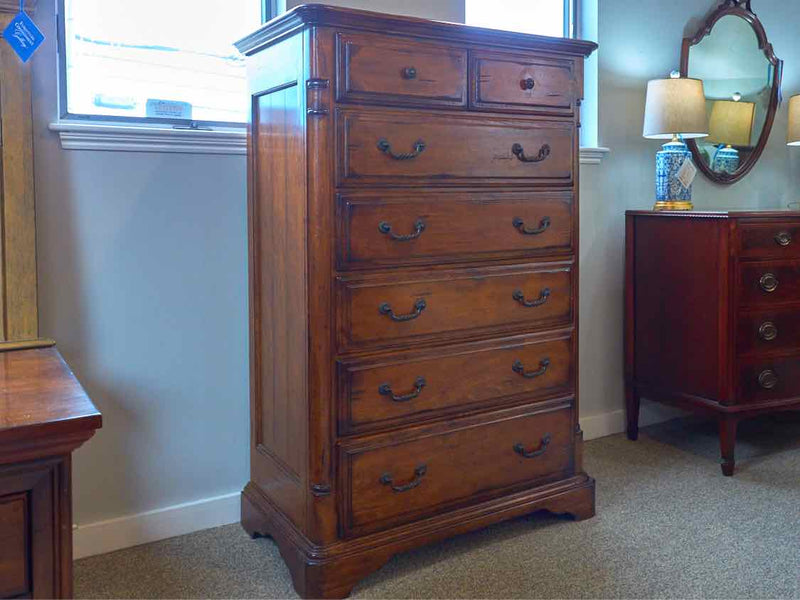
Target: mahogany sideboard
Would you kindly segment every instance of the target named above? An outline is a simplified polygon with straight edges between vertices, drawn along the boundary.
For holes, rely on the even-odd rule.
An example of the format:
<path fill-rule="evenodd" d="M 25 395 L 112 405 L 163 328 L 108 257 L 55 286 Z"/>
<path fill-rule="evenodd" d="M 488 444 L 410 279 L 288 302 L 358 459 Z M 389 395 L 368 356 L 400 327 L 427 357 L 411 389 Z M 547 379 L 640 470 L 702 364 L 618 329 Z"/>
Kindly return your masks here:
<path fill-rule="evenodd" d="M 627 435 L 632 440 L 637 439 L 640 397 L 675 405 L 719 420 L 722 474 L 732 476 L 735 466 L 734 453 L 737 425 L 743 419 L 770 412 L 800 409 L 800 211 L 676 212 L 628 211 L 626 219 L 626 363 Z"/>
<path fill-rule="evenodd" d="M 308 4 L 273 20 L 237 45 L 247 57 L 252 113 L 249 136 L 249 212 L 251 339 L 251 480 L 242 493 L 242 524 L 251 535 L 268 534 L 276 540 L 301 596 L 340 597 L 396 553 L 502 520 L 544 509 L 582 519 L 594 515 L 594 480 L 583 471 L 577 393 L 578 148 L 584 57 L 594 51 L 595 43 L 513 33 Z"/>
<path fill-rule="evenodd" d="M 72 598 L 71 452 L 88 440 L 101 425 L 101 416 L 54 347 L 0 351 L 0 598 Z"/>

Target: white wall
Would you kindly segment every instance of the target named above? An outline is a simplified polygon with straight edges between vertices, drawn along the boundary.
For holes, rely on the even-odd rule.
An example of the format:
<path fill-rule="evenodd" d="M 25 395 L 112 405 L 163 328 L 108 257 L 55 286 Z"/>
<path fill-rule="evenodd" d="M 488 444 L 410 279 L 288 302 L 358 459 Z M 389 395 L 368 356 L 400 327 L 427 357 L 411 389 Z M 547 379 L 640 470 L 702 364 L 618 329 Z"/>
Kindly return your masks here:
<path fill-rule="evenodd" d="M 40 0 L 36 20 L 48 38 L 34 58 L 35 153 L 41 334 L 56 339 L 60 350 L 103 414 L 104 426 L 74 457 L 74 521 L 82 524 L 241 490 L 248 473 L 248 368 L 245 181 L 246 163 L 243 156 L 221 156 L 80 151 L 62 151 L 57 135 L 46 128 L 57 117 L 54 0 Z"/>
<path fill-rule="evenodd" d="M 46 125 L 56 118 L 53 0 L 41 0 L 37 21 L 49 38 L 35 58 L 35 116 L 39 271 L 42 334 L 53 337 L 104 415 L 104 428 L 75 457 L 75 521 L 84 524 L 239 491 L 248 476 L 248 423 L 245 171 L 244 157 L 64 151 Z M 585 429 L 621 428 L 623 414 L 622 351 L 624 209 L 653 205 L 654 156 L 659 144 L 640 138 L 646 80 L 664 76 L 678 65 L 681 41 L 688 21 L 701 17 L 717 0 L 632 1 L 601 0 L 599 17 L 600 65 L 600 144 L 613 149 L 601 166 L 583 166 L 581 190 L 581 413 Z M 694 190 L 697 207 L 785 206 L 795 195 L 800 177 L 800 151 L 785 148 L 786 107 L 782 108 L 765 155 L 748 179 L 732 187 L 716 187 L 699 178 Z M 785 60 L 784 96 L 800 91 L 800 40 L 796 34 L 800 2 L 757 0 L 756 5 L 779 56 Z M 452 21 L 464 21 L 462 0 L 337 0 L 336 4 Z"/>

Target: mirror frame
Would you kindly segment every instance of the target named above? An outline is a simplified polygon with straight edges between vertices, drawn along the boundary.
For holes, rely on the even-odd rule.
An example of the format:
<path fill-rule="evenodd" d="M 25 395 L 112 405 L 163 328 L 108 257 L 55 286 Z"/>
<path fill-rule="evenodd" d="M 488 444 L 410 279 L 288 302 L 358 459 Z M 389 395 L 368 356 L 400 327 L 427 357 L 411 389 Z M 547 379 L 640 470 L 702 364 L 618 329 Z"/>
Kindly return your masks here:
<path fill-rule="evenodd" d="M 689 55 L 691 47 L 700 43 L 706 36 L 710 35 L 714 26 L 722 17 L 732 15 L 745 20 L 755 32 L 759 46 L 767 59 L 774 67 L 775 71 L 769 105 L 764 126 L 757 144 L 752 152 L 735 173 L 716 173 L 703 159 L 696 141 L 692 139 L 686 141 L 695 163 L 707 178 L 718 184 L 732 184 L 737 182 L 750 172 L 762 155 L 772 129 L 779 103 L 783 64 L 782 60 L 777 58 L 769 41 L 762 23 L 751 9 L 749 0 L 723 0 L 722 4 L 709 15 L 694 36 L 683 39 L 680 71 L 682 77 L 688 77 Z"/>

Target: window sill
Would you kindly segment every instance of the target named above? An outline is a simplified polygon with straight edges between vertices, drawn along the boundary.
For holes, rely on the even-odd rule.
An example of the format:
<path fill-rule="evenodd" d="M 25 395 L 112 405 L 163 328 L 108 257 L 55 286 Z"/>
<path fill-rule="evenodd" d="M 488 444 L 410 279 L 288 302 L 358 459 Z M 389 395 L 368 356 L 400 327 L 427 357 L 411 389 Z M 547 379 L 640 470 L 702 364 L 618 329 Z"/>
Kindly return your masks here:
<path fill-rule="evenodd" d="M 62 148 L 66 150 L 122 151 L 129 152 L 155 152 L 201 154 L 223 154 L 246 155 L 246 128 L 215 128 L 211 130 L 184 130 L 161 126 L 72 121 L 65 120 L 51 123 L 49 129 L 59 134 Z"/>
<path fill-rule="evenodd" d="M 580 147 L 580 164 L 592 164 L 596 165 L 601 163 L 610 150 L 609 148 L 601 147 Z"/>

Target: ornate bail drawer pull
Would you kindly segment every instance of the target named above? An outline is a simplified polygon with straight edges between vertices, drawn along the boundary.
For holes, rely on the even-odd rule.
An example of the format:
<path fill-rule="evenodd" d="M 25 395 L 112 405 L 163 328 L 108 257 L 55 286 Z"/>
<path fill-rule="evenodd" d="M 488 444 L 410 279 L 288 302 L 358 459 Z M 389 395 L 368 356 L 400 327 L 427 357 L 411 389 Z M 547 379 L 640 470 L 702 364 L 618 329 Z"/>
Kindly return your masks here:
<path fill-rule="evenodd" d="M 395 395 L 392 390 L 391 385 L 387 383 L 380 385 L 378 389 L 379 394 L 383 396 L 390 396 L 392 401 L 397 402 L 407 402 L 419 396 L 422 390 L 426 386 L 426 382 L 425 378 L 420 376 L 416 378 L 414 384 L 415 388 L 413 391 L 403 395 Z"/>
<path fill-rule="evenodd" d="M 774 238 L 776 243 L 780 246 L 785 247 L 789 246 L 791 244 L 792 238 L 791 234 L 788 232 L 779 232 Z"/>
<path fill-rule="evenodd" d="M 426 301 L 420 297 L 415 303 L 414 308 L 414 312 L 407 314 L 400 314 L 402 315 L 395 314 L 389 303 L 382 303 L 379 307 L 379 311 L 381 314 L 389 316 L 393 321 L 400 322 L 410 321 L 419 317 L 426 307 Z"/>
<path fill-rule="evenodd" d="M 522 90 L 532 90 L 535 86 L 535 81 L 533 78 L 529 77 L 520 81 L 520 86 Z"/>
<path fill-rule="evenodd" d="M 778 335 L 778 330 L 776 326 L 772 321 L 766 321 L 761 324 L 758 330 L 759 338 L 765 341 L 772 341 L 776 339 Z"/>
<path fill-rule="evenodd" d="M 761 372 L 758 377 L 758 382 L 760 386 L 764 389 L 769 390 L 774 389 L 777 385 L 779 381 L 777 374 L 772 370 L 768 369 Z"/>
<path fill-rule="evenodd" d="M 777 277 L 772 273 L 765 273 L 759 280 L 759 284 L 762 290 L 768 293 L 774 292 L 777 288 L 779 284 Z"/>
<path fill-rule="evenodd" d="M 551 226 L 551 218 L 546 216 L 547 217 L 542 218 L 537 228 L 532 228 L 526 227 L 524 221 L 518 217 L 513 218 L 512 224 L 519 232 L 525 235 L 538 235 L 543 233 Z"/>
<path fill-rule="evenodd" d="M 411 67 L 407 67 L 403 69 L 402 74 L 403 78 L 409 80 L 416 79 L 417 75 L 417 70 L 412 65 Z"/>
<path fill-rule="evenodd" d="M 425 150 L 426 146 L 425 142 L 423 140 L 419 140 L 414 143 L 413 151 L 409 153 L 403 153 L 397 154 L 392 151 L 391 145 L 387 139 L 381 138 L 377 144 L 377 148 L 391 158 L 400 161 L 413 159 L 417 157 Z"/>
<path fill-rule="evenodd" d="M 544 375 L 547 371 L 550 364 L 550 358 L 542 359 L 539 364 L 540 368 L 536 371 L 526 372 L 523 363 L 517 359 L 512 366 L 512 371 L 528 379 L 533 379 Z"/>
<path fill-rule="evenodd" d="M 387 221 L 381 221 L 378 226 L 379 231 L 383 234 L 388 235 L 392 240 L 401 242 L 406 241 L 410 241 L 419 238 L 427 226 L 422 219 L 418 219 L 414 224 L 414 232 L 407 234 L 397 234 L 392 231 L 392 227 Z"/>
<path fill-rule="evenodd" d="M 523 292 L 519 289 L 514 291 L 512 295 L 513 299 L 526 307 L 537 307 L 546 303 L 551 294 L 550 288 L 544 288 L 540 293 L 539 299 L 533 300 L 526 300 Z"/>
<path fill-rule="evenodd" d="M 537 457 L 543 455 L 546 451 L 551 441 L 551 434 L 547 433 L 541 440 L 540 447 L 536 450 L 528 452 L 525 449 L 524 444 L 520 443 L 516 443 L 513 447 L 514 451 L 521 456 L 528 459 Z"/>
<path fill-rule="evenodd" d="M 392 491 L 396 493 L 400 493 L 408 491 L 417 487 L 421 484 L 423 478 L 427 471 L 427 466 L 424 464 L 416 467 L 414 474 L 414 479 L 405 484 L 398 485 L 394 485 L 393 476 L 388 472 L 383 473 L 379 480 L 382 485 L 391 486 Z"/>
<path fill-rule="evenodd" d="M 515 143 L 512 147 L 512 152 L 521 162 L 530 163 L 536 163 L 544 160 L 551 154 L 551 147 L 547 144 L 543 145 L 536 156 L 527 156 L 521 144 Z"/>

